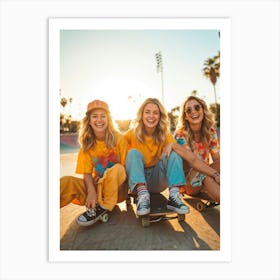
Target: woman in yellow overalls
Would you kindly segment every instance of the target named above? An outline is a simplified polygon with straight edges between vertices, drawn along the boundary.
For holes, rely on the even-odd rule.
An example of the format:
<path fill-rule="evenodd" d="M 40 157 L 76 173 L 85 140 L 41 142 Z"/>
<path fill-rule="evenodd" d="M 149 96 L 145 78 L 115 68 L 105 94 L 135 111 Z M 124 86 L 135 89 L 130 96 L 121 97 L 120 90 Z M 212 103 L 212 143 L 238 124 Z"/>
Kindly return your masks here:
<path fill-rule="evenodd" d="M 71 176 L 67 176 L 60 178 L 60 208 L 72 202 L 79 205 L 85 205 L 87 210 L 77 218 L 77 224 L 84 226 L 88 226 L 94 223 L 95 217 L 101 214 L 107 210 L 111 211 L 117 203 L 126 199 L 127 192 L 127 188 L 124 183 L 126 180 L 125 161 L 127 153 L 127 144 L 125 139 L 114 127 L 108 104 L 100 100 L 94 100 L 88 104 L 86 115 L 82 120 L 79 132 L 79 142 L 81 146 L 78 155 L 76 169 L 76 173 L 83 174 L 83 179 Z"/>

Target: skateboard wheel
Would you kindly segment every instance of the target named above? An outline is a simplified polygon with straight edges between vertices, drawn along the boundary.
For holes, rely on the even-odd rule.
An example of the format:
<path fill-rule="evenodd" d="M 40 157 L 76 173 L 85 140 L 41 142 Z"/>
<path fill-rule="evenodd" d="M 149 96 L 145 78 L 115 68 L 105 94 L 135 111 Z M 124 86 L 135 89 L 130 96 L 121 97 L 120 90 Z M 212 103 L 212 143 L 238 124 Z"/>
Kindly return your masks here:
<path fill-rule="evenodd" d="M 109 217 L 108 213 L 106 213 L 101 216 L 101 220 L 104 224 L 105 223 L 108 221 Z"/>
<path fill-rule="evenodd" d="M 220 205 L 218 203 L 214 202 L 210 202 L 209 207 L 213 208 L 217 206 L 218 205 Z"/>
<path fill-rule="evenodd" d="M 141 217 L 141 222 L 143 227 L 149 227 L 150 225 L 150 218 L 148 217 Z"/>
<path fill-rule="evenodd" d="M 199 201 L 198 203 L 197 201 L 196 208 L 199 212 L 200 212 L 204 210 L 206 206 L 204 203 Z"/>
<path fill-rule="evenodd" d="M 178 220 L 179 222 L 184 221 L 185 221 L 185 214 L 178 214 Z"/>

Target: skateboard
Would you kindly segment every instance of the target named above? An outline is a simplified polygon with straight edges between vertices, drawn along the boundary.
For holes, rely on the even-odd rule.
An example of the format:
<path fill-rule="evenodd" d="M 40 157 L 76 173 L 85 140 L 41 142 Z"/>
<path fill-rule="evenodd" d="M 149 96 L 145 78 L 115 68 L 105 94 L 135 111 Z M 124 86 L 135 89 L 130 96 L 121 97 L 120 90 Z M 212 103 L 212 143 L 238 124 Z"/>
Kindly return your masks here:
<path fill-rule="evenodd" d="M 196 209 L 200 212 L 204 211 L 207 208 L 212 208 L 217 206 L 220 205 L 220 204 L 214 201 L 205 193 L 202 192 L 195 195 L 189 195 L 184 193 L 183 195 L 188 197 L 192 199 L 192 200 L 196 200 L 196 201 L 195 205 L 194 205 Z"/>
<path fill-rule="evenodd" d="M 179 214 L 171 210 L 167 209 L 167 203 L 168 201 L 166 197 L 160 193 L 151 193 L 150 196 L 150 201 L 151 211 L 148 215 L 138 216 L 141 223 L 143 227 L 149 227 L 151 223 L 153 223 L 164 220 L 176 219 L 180 222 L 185 220 L 185 214 Z M 133 199 L 135 204 L 136 204 L 136 196 L 132 195 Z M 127 202 L 129 203 L 128 199 Z"/>
<path fill-rule="evenodd" d="M 98 221 L 100 221 L 104 223 L 106 223 L 109 219 L 109 215 L 107 210 L 103 210 L 105 211 L 103 212 L 94 218 L 94 219 L 90 221 L 85 223 L 86 222 L 80 223 L 77 217 L 76 221 L 77 223 L 77 224 L 81 226 L 90 226 L 94 224 Z"/>

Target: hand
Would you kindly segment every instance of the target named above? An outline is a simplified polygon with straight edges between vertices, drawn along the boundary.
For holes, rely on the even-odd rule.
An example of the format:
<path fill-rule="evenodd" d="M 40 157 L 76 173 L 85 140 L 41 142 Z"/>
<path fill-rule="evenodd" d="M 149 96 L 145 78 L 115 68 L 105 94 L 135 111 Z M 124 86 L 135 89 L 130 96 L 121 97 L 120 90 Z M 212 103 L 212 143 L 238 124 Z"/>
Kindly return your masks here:
<path fill-rule="evenodd" d="M 220 184 L 220 174 L 217 172 L 215 172 L 213 177 L 215 181 L 219 184 Z"/>
<path fill-rule="evenodd" d="M 172 147 L 172 143 L 168 144 L 167 144 L 163 150 L 162 155 L 161 153 L 160 159 L 161 159 L 166 156 L 167 156 L 167 158 L 169 157 L 171 152 L 173 148 Z"/>
<path fill-rule="evenodd" d="M 90 191 L 87 196 L 85 206 L 88 208 L 94 208 L 96 207 L 97 199 L 97 195 L 95 191 L 95 190 L 91 191 Z"/>

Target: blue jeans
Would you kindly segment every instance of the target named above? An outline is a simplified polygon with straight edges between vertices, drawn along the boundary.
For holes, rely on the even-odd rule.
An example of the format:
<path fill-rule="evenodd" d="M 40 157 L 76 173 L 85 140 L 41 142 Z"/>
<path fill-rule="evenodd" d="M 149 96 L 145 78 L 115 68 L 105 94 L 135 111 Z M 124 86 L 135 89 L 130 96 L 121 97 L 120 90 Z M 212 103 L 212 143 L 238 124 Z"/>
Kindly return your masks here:
<path fill-rule="evenodd" d="M 181 186 L 186 184 L 186 180 L 185 175 L 183 170 L 182 161 L 181 157 L 173 151 L 171 152 L 169 158 L 165 157 L 157 162 L 155 166 L 148 168 L 144 168 L 144 159 L 143 155 L 139 150 L 135 149 L 131 149 L 128 153 L 126 160 L 126 169 L 128 176 L 128 181 L 130 190 L 133 191 L 134 187 L 139 183 L 145 183 L 147 187 L 149 192 L 154 193 L 159 193 L 166 189 L 166 187 L 170 188 L 174 186 Z"/>

